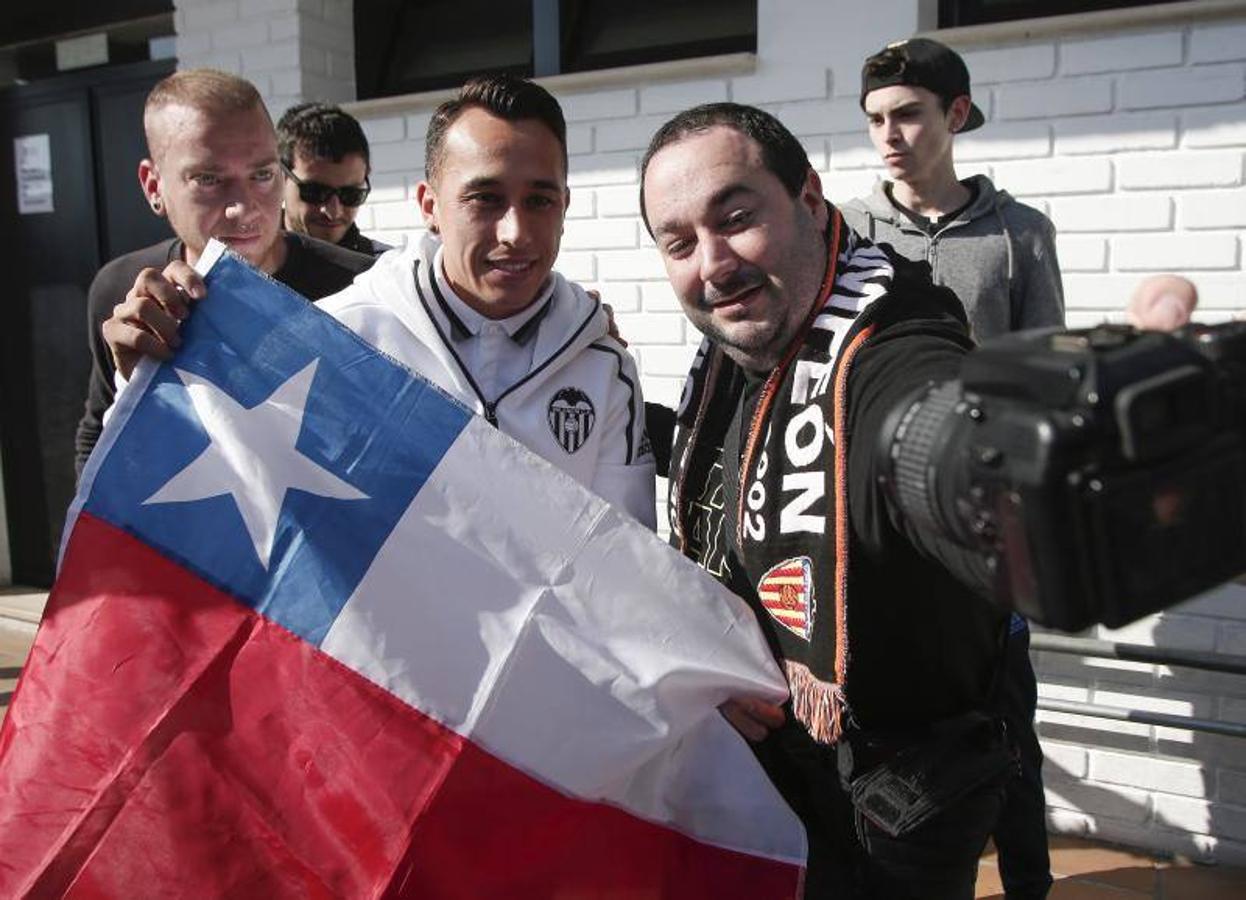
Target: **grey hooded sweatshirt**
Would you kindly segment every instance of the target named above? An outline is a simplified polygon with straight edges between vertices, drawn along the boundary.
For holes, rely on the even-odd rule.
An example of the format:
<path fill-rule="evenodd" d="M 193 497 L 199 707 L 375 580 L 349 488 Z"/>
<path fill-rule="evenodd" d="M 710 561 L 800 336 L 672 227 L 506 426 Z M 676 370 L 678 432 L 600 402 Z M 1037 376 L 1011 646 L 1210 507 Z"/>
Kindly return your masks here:
<path fill-rule="evenodd" d="M 997 191 L 990 179 L 979 174 L 966 181 L 978 190 L 974 202 L 930 237 L 894 205 L 880 182 L 870 196 L 853 200 L 839 208 L 852 229 L 878 244 L 890 244 L 902 257 L 931 264 L 933 281 L 951 288 L 963 303 L 977 341 L 1015 330 L 1064 324 L 1063 292 L 1055 247 L 1055 229 L 1049 219 L 1038 210 L 1014 200 L 1006 191 Z"/>

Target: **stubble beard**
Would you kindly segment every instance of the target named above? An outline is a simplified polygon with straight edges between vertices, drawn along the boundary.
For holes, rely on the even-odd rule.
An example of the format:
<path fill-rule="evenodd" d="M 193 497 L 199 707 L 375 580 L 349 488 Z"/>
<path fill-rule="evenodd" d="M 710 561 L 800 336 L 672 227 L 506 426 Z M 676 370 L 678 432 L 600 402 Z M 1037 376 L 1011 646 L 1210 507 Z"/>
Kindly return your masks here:
<path fill-rule="evenodd" d="M 734 361 L 743 368 L 757 373 L 768 373 L 780 364 L 811 314 L 819 298 L 820 288 L 829 259 L 826 255 L 826 239 L 811 219 L 800 218 L 799 211 L 797 234 L 779 271 L 794 272 L 799 268 L 792 260 L 804 254 L 822 258 L 822 265 L 816 274 L 811 271 L 794 283 L 779 284 L 758 271 L 759 279 L 767 303 L 783 306 L 781 317 L 767 322 L 759 322 L 757 328 L 732 336 L 724 326 L 713 318 L 712 309 L 699 305 L 698 327 Z M 799 307 L 799 313 L 790 306 L 794 303 Z"/>
<path fill-rule="evenodd" d="M 776 367 L 781 360 L 787 343 L 779 340 L 781 336 L 779 323 L 770 324 L 744 335 L 734 335 L 712 319 L 701 323 L 701 330 L 712 342 L 721 347 L 726 355 L 743 368 L 754 372 L 765 373 Z"/>

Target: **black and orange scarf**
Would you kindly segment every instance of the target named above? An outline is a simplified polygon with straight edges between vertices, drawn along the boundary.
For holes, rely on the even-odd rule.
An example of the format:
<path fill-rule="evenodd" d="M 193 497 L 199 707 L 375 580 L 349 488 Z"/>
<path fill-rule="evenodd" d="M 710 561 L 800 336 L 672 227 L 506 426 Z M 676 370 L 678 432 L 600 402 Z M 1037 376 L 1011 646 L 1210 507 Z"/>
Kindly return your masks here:
<path fill-rule="evenodd" d="M 794 714 L 818 742 L 834 743 L 842 732 L 849 709 L 847 675 L 851 644 L 847 628 L 849 531 L 846 487 L 847 446 L 834 435 L 845 434 L 846 384 L 854 356 L 875 331 L 864 310 L 890 289 L 894 269 L 883 251 L 847 230 L 837 210 L 831 209 L 827 273 L 809 316 L 785 357 L 762 384 L 744 437 L 726 441 L 722 453 L 725 508 L 731 533 L 728 538 L 737 566 L 742 565 L 754 595 L 748 598 L 768 627 L 791 686 Z M 673 539 L 688 553 L 685 529 L 689 472 L 697 469 L 698 434 L 713 408 L 741 401 L 732 391 L 735 363 L 706 340 L 699 351 L 681 400 L 672 459 L 670 502 Z"/>

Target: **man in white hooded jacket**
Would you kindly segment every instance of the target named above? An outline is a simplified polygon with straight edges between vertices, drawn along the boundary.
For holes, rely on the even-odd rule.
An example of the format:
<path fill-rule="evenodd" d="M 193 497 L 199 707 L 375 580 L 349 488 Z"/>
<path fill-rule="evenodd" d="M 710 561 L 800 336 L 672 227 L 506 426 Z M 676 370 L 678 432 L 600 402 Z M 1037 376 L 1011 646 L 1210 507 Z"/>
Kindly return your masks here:
<path fill-rule="evenodd" d="M 602 305 L 557 272 L 551 272 L 535 301 L 514 315 L 498 321 L 483 317 L 457 295 L 443 271 L 444 247 L 434 238 L 428 237 L 406 250 L 387 253 L 349 288 L 318 303 L 374 346 L 421 373 L 521 443 L 652 528 L 655 520 L 653 457 L 645 437 L 643 403 L 633 360 L 607 332 L 608 324 Z"/>
<path fill-rule="evenodd" d="M 319 304 L 370 343 L 415 370 L 613 504 L 653 528 L 655 521 L 653 456 L 644 432 L 643 398 L 633 360 L 608 333 L 608 318 L 599 302 L 554 271 L 568 199 L 565 121 L 555 98 L 534 83 L 504 75 L 473 79 L 434 113 L 426 138 L 425 180 L 418 185 L 416 198 L 430 235 L 406 250 L 392 250 L 347 288 Z M 173 262 L 162 273 L 146 269 L 103 329 L 120 371 L 126 377 L 141 354 L 167 358 L 176 342 L 177 323 L 190 312 L 185 299 L 204 296 L 203 281 L 186 265 Z"/>

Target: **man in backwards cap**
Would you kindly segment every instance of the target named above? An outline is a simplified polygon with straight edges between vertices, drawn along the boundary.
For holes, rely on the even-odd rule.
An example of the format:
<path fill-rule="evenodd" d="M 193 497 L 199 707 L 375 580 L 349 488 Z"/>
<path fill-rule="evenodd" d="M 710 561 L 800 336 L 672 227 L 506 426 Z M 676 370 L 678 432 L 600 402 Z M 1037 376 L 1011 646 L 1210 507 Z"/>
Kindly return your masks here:
<path fill-rule="evenodd" d="M 980 341 L 1015 329 L 1064 325 L 1062 290 L 1051 222 L 1039 211 L 1017 202 L 982 175 L 958 181 L 953 160 L 954 135 L 980 127 L 985 117 L 971 99 L 969 71 L 958 53 L 933 40 L 917 38 L 892 44 L 865 60 L 860 100 L 867 117 L 869 135 L 894 181 L 881 181 L 871 196 L 851 201 L 841 209 L 853 229 L 915 261 L 928 261 L 935 282 L 952 288 L 964 305 L 975 337 Z M 1008 898 L 1043 898 L 1051 886 L 1041 765 L 1042 753 L 1033 725 L 1038 686 L 1029 656 L 1029 630 L 1023 618 L 1013 616 L 1002 669 L 996 680 L 995 701 L 1018 748 L 1019 774 L 1009 782 L 995 835 L 1001 876 Z"/>
<path fill-rule="evenodd" d="M 877 243 L 890 244 L 901 256 L 930 263 L 934 281 L 952 288 L 964 305 L 976 340 L 981 340 L 1015 329 L 1063 325 L 1063 297 L 1052 224 L 1041 212 L 1014 200 L 982 174 L 958 181 L 953 160 L 954 137 L 982 126 L 984 115 L 971 99 L 969 73 L 960 55 L 934 40 L 916 38 L 890 45 L 866 60 L 862 74 L 861 105 L 867 117 L 870 137 L 893 180 L 880 182 L 871 196 L 851 201 L 841 209 L 851 228 Z"/>

